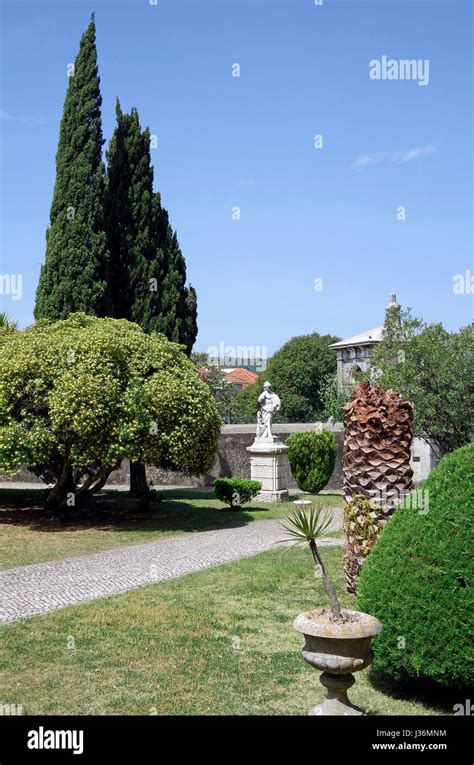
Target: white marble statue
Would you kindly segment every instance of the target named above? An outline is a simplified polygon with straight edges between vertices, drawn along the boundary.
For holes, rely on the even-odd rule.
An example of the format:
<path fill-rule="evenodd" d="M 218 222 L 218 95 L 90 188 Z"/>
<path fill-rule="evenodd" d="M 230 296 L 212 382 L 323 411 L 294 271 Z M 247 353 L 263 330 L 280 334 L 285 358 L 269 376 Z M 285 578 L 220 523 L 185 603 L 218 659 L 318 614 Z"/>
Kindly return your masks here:
<path fill-rule="evenodd" d="M 256 439 L 273 439 L 272 429 L 271 431 L 273 413 L 280 410 L 281 406 L 281 401 L 277 394 L 272 391 L 270 382 L 266 381 L 264 384 L 264 389 L 258 399 L 260 407 L 257 416 L 257 420 Z"/>

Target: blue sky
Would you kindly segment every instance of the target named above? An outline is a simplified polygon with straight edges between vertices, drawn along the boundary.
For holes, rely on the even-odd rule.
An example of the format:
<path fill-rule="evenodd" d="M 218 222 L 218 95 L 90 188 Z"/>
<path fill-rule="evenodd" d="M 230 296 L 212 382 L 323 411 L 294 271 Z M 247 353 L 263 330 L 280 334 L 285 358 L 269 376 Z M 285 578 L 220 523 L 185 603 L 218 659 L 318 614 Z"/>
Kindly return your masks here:
<path fill-rule="evenodd" d="M 124 110 L 136 105 L 142 120 L 158 138 L 158 147 L 152 151 L 156 189 L 160 190 L 186 259 L 189 279 L 198 292 L 199 330 L 196 351 L 223 342 L 227 345 L 265 346 L 270 354 L 292 336 L 315 331 L 346 337 L 381 324 L 390 291 L 427 321 L 441 321 L 451 331 L 470 322 L 472 315 L 472 294 L 453 294 L 453 275 L 472 270 L 472 5 L 468 2 L 345 1 L 327 0 L 317 7 L 312 0 L 189 2 L 170 0 L 118 2 L 114 0 L 43 2 L 2 2 L 1 138 L 2 142 L 1 273 L 23 275 L 22 300 L 1 294 L 2 308 L 25 325 L 32 322 L 35 289 L 45 250 L 45 234 L 53 189 L 58 131 L 67 84 L 66 69 L 77 53 L 80 37 L 95 10 L 105 139 L 113 133 L 115 97 L 119 95 Z M 423 87 L 413 80 L 370 80 L 368 63 L 385 55 L 394 59 L 429 59 L 429 84 Z M 313 147 L 316 134 L 323 135 L 323 149 Z M 399 206 L 405 206 L 406 220 L 396 219 Z M 234 206 L 240 206 L 240 221 L 231 218 Z M 240 64 L 240 77 L 231 76 L 234 63 Z M 314 290 L 317 278 L 322 279 L 322 291 Z"/>

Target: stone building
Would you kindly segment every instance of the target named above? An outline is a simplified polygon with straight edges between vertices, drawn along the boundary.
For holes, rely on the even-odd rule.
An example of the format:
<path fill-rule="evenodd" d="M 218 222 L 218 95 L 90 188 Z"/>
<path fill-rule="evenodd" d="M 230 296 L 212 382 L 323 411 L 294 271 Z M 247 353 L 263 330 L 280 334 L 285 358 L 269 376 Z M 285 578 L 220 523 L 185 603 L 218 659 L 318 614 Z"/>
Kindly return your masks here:
<path fill-rule="evenodd" d="M 341 389 L 346 382 L 350 384 L 353 380 L 353 372 L 356 370 L 367 371 L 374 346 L 382 340 L 383 325 L 330 345 L 331 349 L 337 352 L 337 364 L 338 384 Z M 411 464 L 414 473 L 413 482 L 417 484 L 426 478 L 437 463 L 437 459 L 431 445 L 421 438 L 413 438 Z M 390 293 L 389 302 L 386 308 L 387 311 L 398 307 L 396 293 Z"/>
<path fill-rule="evenodd" d="M 337 352 L 337 371 L 339 384 L 342 388 L 343 382 L 352 382 L 352 374 L 354 370 L 358 370 L 367 371 L 370 358 L 374 345 L 382 340 L 383 325 L 382 325 L 346 339 L 330 345 L 331 349 Z M 391 292 L 389 303 L 385 310 L 390 310 L 397 307 L 396 294 Z"/>

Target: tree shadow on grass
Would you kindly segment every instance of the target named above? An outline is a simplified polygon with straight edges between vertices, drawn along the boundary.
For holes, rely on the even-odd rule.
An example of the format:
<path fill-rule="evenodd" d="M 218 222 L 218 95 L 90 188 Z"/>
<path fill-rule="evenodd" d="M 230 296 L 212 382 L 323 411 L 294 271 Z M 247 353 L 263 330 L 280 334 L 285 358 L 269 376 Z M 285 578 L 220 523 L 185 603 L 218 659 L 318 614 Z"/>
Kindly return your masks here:
<path fill-rule="evenodd" d="M 89 499 L 86 504 L 80 508 L 69 507 L 61 521 L 42 506 L 44 495 L 44 489 L 26 490 L 0 490 L 0 524 L 8 524 L 26 527 L 37 531 L 65 533 L 89 528 L 104 531 L 180 531 L 185 532 L 204 531 L 243 526 L 255 519 L 245 510 L 229 511 L 223 506 L 199 505 L 194 504 L 196 500 L 204 503 L 208 500 L 215 499 L 213 492 L 185 490 L 178 490 L 158 492 L 146 509 L 142 508 L 137 500 L 130 498 L 125 491 L 107 490 Z M 262 507 L 257 510 L 265 513 L 266 508 Z"/>
<path fill-rule="evenodd" d="M 208 488 L 156 489 L 148 508 L 143 508 L 138 501 L 129 497 L 127 491 L 108 488 L 89 499 L 84 506 L 67 508 L 62 519 L 58 519 L 52 512 L 44 509 L 43 504 L 47 490 L 42 487 L 37 489 L 0 489 L 0 525 L 7 524 L 25 527 L 38 531 L 63 533 L 88 529 L 94 529 L 99 531 L 178 532 L 204 531 L 243 526 L 255 520 L 254 515 L 264 518 L 271 508 L 264 503 L 251 503 L 241 510 L 230 510 L 223 504 L 217 503 L 213 489 Z M 301 493 L 290 493 L 289 505 L 293 500 L 302 497 Z M 324 497 L 331 504 L 331 494 Z"/>
<path fill-rule="evenodd" d="M 445 714 L 453 714 L 454 704 L 463 703 L 467 692 L 462 690 L 444 686 L 428 681 L 398 681 L 386 674 L 372 668 L 369 673 L 368 680 L 374 689 L 394 699 L 419 703 Z"/>

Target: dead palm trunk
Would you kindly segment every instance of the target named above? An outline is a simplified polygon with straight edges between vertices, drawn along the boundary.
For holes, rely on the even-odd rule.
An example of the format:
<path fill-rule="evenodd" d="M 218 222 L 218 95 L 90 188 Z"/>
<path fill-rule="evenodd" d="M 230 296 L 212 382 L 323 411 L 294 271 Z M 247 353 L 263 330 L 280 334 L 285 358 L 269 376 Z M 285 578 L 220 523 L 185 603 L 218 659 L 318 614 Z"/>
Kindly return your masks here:
<path fill-rule="evenodd" d="M 344 425 L 344 448 L 343 475 L 345 499 L 347 503 L 346 516 L 366 523 L 359 507 L 353 506 L 354 500 L 362 498 L 370 500 L 373 520 L 377 535 L 396 507 L 411 489 L 413 472 L 410 463 L 412 436 L 413 405 L 393 390 L 384 391 L 365 383 L 354 387 L 351 402 L 345 406 Z M 348 530 L 355 525 L 345 524 L 345 554 L 346 576 L 349 591 L 355 592 L 355 586 L 364 556 L 360 554 L 360 540 L 356 533 L 350 534 Z"/>

